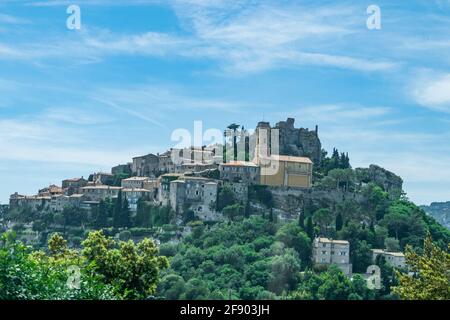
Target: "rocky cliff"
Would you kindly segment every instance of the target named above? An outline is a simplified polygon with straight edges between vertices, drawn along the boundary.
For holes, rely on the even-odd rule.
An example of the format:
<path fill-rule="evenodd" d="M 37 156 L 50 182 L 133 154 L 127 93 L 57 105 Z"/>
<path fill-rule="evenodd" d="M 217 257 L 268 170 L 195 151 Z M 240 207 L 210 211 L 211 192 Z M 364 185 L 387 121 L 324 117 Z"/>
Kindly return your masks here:
<path fill-rule="evenodd" d="M 272 128 L 268 122 L 261 122 L 258 124 L 258 128 L 273 129 L 279 129 L 279 153 L 282 155 L 308 157 L 313 161 L 315 165 L 320 165 L 321 161 L 321 149 L 322 149 L 320 140 L 318 136 L 318 127 L 316 126 L 315 130 L 311 130 L 304 128 L 294 128 L 295 119 L 289 118 L 285 121 L 280 121 Z"/>

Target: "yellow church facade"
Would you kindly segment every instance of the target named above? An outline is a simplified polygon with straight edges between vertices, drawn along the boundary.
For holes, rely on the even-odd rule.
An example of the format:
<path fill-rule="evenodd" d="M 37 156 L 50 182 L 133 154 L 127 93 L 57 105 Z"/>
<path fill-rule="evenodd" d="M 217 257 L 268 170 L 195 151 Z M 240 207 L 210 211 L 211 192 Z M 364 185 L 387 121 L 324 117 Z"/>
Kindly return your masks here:
<path fill-rule="evenodd" d="M 271 155 L 270 157 L 264 158 L 259 158 L 260 174 L 260 185 L 306 188 L 310 188 L 312 185 L 312 176 L 313 162 L 308 158 L 304 157 L 300 157 L 277 155 Z"/>

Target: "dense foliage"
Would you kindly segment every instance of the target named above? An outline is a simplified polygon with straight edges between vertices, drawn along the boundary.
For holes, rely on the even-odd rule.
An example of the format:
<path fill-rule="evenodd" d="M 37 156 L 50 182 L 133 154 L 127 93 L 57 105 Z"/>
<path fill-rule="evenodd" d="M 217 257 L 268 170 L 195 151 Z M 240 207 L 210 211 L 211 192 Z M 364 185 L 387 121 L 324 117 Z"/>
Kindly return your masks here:
<path fill-rule="evenodd" d="M 0 246 L 0 300 L 33 299 L 139 299 L 146 298 L 154 294 L 159 278 L 160 270 L 168 267 L 168 262 L 166 258 L 158 255 L 158 250 L 152 241 L 147 239 L 135 245 L 132 241 L 124 242 L 117 242 L 103 234 L 100 230 L 89 233 L 87 240 L 83 241 L 83 251 L 70 250 L 67 246 L 67 242 L 60 234 L 55 234 L 49 239 L 47 251 L 33 251 L 28 247 L 17 241 L 13 233 L 6 233 L 2 235 Z"/>
<path fill-rule="evenodd" d="M 427 237 L 424 242 L 423 255 L 417 254 L 409 245 L 406 249 L 406 260 L 412 275 L 398 273 L 399 281 L 399 285 L 392 290 L 399 294 L 402 299 L 413 300 L 450 300 L 450 253 L 446 250 L 442 250 L 436 245 L 432 243 L 431 237 Z"/>

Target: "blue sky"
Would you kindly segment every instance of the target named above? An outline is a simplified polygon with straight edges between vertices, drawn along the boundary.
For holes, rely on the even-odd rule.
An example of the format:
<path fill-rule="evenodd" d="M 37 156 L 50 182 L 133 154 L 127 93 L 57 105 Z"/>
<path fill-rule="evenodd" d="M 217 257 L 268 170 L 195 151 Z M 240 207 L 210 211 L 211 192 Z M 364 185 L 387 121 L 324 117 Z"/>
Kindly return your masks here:
<path fill-rule="evenodd" d="M 6 203 L 11 193 L 33 194 L 39 188 L 67 177 L 84 176 L 130 160 L 132 156 L 165 150 L 175 144 L 170 135 L 178 127 L 193 130 L 194 120 L 202 120 L 204 128 L 223 128 L 233 121 L 252 129 L 262 118 L 273 123 L 295 116 L 297 126 L 313 128 L 318 123 L 323 147 L 348 152 L 354 167 L 378 164 L 403 176 L 407 195 L 419 204 L 450 199 L 450 1 L 417 0 L 413 1 L 311 1 L 139 0 L 39 1 L 1 0 L 0 5 L 0 177 L 0 202 Z M 382 30 L 368 30 L 366 8 L 374 3 L 381 8 Z M 81 30 L 70 30 L 66 28 L 67 8 L 72 3 L 81 7 Z"/>

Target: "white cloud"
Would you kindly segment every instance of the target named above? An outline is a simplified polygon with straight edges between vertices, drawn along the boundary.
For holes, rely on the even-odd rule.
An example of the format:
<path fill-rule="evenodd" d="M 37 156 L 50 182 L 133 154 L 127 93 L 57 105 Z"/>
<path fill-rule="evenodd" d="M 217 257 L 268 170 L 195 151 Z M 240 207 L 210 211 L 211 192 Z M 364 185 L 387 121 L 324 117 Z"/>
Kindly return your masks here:
<path fill-rule="evenodd" d="M 417 80 L 415 80 L 410 89 L 410 93 L 417 103 L 425 107 L 431 108 L 440 111 L 446 112 L 450 112 L 450 74 L 427 74 L 429 75 L 422 76 Z"/>
<path fill-rule="evenodd" d="M 24 18 L 14 16 L 0 13 L 0 24 L 27 24 L 31 23 L 28 19 L 24 19 Z"/>
<path fill-rule="evenodd" d="M 355 8 L 350 6 L 276 6 L 272 3 L 264 1 L 259 3 L 240 1 L 233 3 L 221 1 L 207 2 L 206 1 L 175 1 L 171 3 L 180 20 L 181 26 L 187 32 L 179 33 L 146 32 L 133 34 L 116 34 L 84 25 L 83 31 L 78 33 L 75 46 L 67 39 L 59 42 L 49 41 L 19 45 L 0 46 L 0 57 L 12 59 L 47 60 L 50 64 L 55 58 L 98 62 L 109 55 L 139 55 L 157 57 L 181 57 L 191 59 L 209 59 L 218 63 L 220 70 L 234 75 L 259 72 L 276 68 L 306 65 L 314 65 L 368 72 L 386 71 L 394 69 L 398 64 L 388 60 L 368 58 L 363 55 L 357 57 L 347 54 L 353 35 L 361 32 L 360 21 L 356 19 Z M 150 4 L 137 1 L 132 4 Z M 98 0 L 98 4 L 106 4 L 107 2 Z M 48 3 L 61 4 L 60 0 Z"/>
<path fill-rule="evenodd" d="M 70 124 L 81 125 L 92 125 L 108 123 L 114 120 L 113 118 L 103 113 L 91 111 L 85 111 L 80 108 L 64 107 L 56 107 L 45 110 L 43 117 L 44 119 L 51 120 L 61 123 L 61 122 L 65 122 Z"/>

